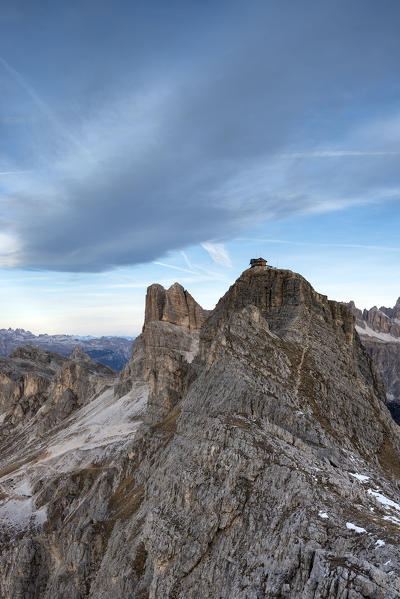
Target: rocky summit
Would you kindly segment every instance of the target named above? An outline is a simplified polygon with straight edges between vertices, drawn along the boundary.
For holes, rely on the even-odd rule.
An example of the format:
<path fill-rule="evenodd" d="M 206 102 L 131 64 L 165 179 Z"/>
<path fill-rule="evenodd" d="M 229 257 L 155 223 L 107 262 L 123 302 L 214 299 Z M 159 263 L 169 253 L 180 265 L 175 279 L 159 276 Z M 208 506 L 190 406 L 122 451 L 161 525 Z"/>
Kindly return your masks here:
<path fill-rule="evenodd" d="M 78 350 L 69 358 L 28 347 L 1 362 L 0 565 L 0 596 L 5 599 L 363 599 L 394 599 L 400 597 L 400 430 L 387 410 L 384 385 L 357 333 L 351 309 L 320 294 L 299 274 L 258 265 L 245 271 L 209 314 L 178 284 L 165 291 L 159 284 L 148 289 L 143 333 L 133 343 L 131 359 L 118 378 Z"/>

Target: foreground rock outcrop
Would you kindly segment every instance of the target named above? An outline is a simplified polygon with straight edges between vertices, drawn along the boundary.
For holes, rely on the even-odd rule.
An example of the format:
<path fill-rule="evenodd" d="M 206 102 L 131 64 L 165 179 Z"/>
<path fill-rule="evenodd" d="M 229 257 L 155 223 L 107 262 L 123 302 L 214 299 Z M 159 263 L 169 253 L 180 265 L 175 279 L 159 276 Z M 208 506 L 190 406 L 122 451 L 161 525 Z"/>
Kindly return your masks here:
<path fill-rule="evenodd" d="M 2 454 L 0 517 L 1 529 L 0 596 L 5 598 L 240 599 L 278 598 L 295 599 L 393 599 L 400 596 L 400 433 L 387 408 L 384 387 L 354 328 L 354 319 L 349 308 L 315 292 L 307 281 L 292 271 L 253 268 L 244 272 L 205 320 L 199 307 L 183 303 L 181 289 L 174 287 L 169 308 L 162 288 L 150 288 L 143 333 L 134 343 L 131 359 L 114 388 L 102 373 L 104 388 L 92 386 L 67 416 L 42 433 L 38 427 L 38 413 L 28 422 L 24 448 L 17 433 Z M 65 365 L 61 365 L 51 380 L 50 388 Z M 189 312 L 201 315 L 191 320 Z"/>

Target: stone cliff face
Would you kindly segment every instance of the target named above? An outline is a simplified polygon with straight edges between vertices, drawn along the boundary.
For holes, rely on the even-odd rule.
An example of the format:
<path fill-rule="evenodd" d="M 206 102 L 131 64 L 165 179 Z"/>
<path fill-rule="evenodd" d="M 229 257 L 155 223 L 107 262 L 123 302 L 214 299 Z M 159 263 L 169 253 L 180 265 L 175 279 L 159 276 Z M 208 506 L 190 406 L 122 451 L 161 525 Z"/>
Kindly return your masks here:
<path fill-rule="evenodd" d="M 356 328 L 363 344 L 372 358 L 376 368 L 383 378 L 387 393 L 387 404 L 396 422 L 400 425 L 400 297 L 393 308 L 377 307 L 362 311 L 356 308 L 353 301 L 348 304 L 356 319 Z"/>
<path fill-rule="evenodd" d="M 160 285 L 154 284 L 149 287 L 146 294 L 145 319 L 142 333 L 134 342 L 130 361 L 123 370 L 115 392 L 121 396 L 129 390 L 135 380 L 141 380 L 149 385 L 149 397 L 147 414 L 148 420 L 154 423 L 167 415 L 180 398 L 184 389 L 184 373 L 198 350 L 200 329 L 208 314 L 180 284 L 176 283 L 166 290 Z"/>
<path fill-rule="evenodd" d="M 30 438 L 23 450 L 15 438 L 0 466 L 2 546 L 0 556 L 0 597 L 123 599 L 254 599 L 258 598 L 313 599 L 394 599 L 400 596 L 400 432 L 387 410 L 383 385 L 360 341 L 349 309 L 315 292 L 306 280 L 292 271 L 250 269 L 242 274 L 199 328 L 192 327 L 179 290 L 176 307 L 156 298 L 165 297 L 159 288 L 149 290 L 144 331 L 135 342 L 130 363 L 113 390 L 107 386 L 46 431 L 45 437 L 35 429 L 35 416 L 28 424 Z"/>
<path fill-rule="evenodd" d="M 201 327 L 207 315 L 208 311 L 204 310 L 180 284 L 175 283 L 166 291 L 161 285 L 153 284 L 148 288 L 146 297 L 145 318 L 144 329 L 146 324 L 155 321 L 167 322 L 173 324 L 190 331 L 198 331 Z"/>
<path fill-rule="evenodd" d="M 400 297 L 399 297 L 394 307 L 392 308 L 388 308 L 384 307 L 380 308 L 389 318 L 400 320 Z"/>
<path fill-rule="evenodd" d="M 114 384 L 115 373 L 109 368 L 93 360 L 78 347 L 69 358 L 31 346 L 16 349 L 9 357 L 0 357 L 0 430 L 1 438 L 18 435 L 20 431 L 29 428 L 29 423 L 35 422 L 35 433 L 45 433 L 50 428 L 65 418 L 72 412 L 86 403 L 107 384 Z"/>
<path fill-rule="evenodd" d="M 0 401 L 2 432 L 3 436 L 15 431 L 15 427 L 23 426 L 33 416 L 46 400 L 46 395 L 51 381 L 57 371 L 68 360 L 57 354 L 29 346 L 15 349 L 8 357 L 0 357 Z"/>
<path fill-rule="evenodd" d="M 400 339 L 400 298 L 398 298 L 396 305 L 392 308 L 380 307 L 379 309 L 375 306 L 369 310 L 365 309 L 361 312 L 352 301 L 347 304 L 351 309 L 356 319 L 356 325 L 361 335 L 365 335 L 373 337 L 375 332 L 376 339 L 385 340 L 385 336 L 389 335 L 396 339 Z M 390 341 L 388 338 L 386 341 Z"/>

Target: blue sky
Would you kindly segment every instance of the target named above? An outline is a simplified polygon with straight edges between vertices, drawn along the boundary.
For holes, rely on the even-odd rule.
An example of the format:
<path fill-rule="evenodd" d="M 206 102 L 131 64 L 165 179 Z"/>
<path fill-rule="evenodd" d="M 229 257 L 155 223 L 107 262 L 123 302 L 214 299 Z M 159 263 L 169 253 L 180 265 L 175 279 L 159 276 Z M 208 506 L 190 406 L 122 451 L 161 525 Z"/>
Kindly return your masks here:
<path fill-rule="evenodd" d="M 354 299 L 359 306 L 392 305 L 400 294 L 399 260 L 400 190 L 400 6 L 397 1 L 337 0 L 194 2 L 48 1 L 2 1 L 0 8 L 0 271 L 4 291 L 1 298 L 1 326 L 24 327 L 36 332 L 69 332 L 83 334 L 135 334 L 140 330 L 146 285 L 158 281 L 168 286 L 178 279 L 206 308 L 211 308 L 253 257 L 264 255 L 273 265 L 299 271 L 321 292 L 336 300 Z"/>

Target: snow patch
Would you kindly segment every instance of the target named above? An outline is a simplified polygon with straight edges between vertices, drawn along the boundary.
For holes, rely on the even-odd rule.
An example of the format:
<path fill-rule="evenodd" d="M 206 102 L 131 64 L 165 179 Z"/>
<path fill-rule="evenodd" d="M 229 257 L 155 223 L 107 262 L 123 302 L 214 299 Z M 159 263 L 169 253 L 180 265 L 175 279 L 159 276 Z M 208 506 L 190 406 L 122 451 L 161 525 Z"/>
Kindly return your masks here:
<path fill-rule="evenodd" d="M 199 348 L 199 337 L 195 337 L 192 339 L 190 351 L 181 352 L 185 355 L 186 362 L 191 363 L 196 355 L 198 354 Z"/>
<path fill-rule="evenodd" d="M 45 507 L 36 510 L 34 506 L 34 498 L 31 493 L 31 487 L 26 478 L 12 488 L 12 493 L 5 499 L 0 502 L 0 523 L 16 531 L 25 529 L 31 526 L 38 526 L 42 524 L 46 521 L 47 516 Z"/>
<path fill-rule="evenodd" d="M 394 516 L 385 516 L 384 515 L 383 520 L 392 522 L 398 526 L 400 526 L 400 519 Z"/>
<path fill-rule="evenodd" d="M 361 533 L 365 533 L 367 532 L 365 528 L 359 527 L 354 524 L 350 522 L 346 522 L 346 527 L 348 530 L 352 530 L 359 534 Z"/>
<path fill-rule="evenodd" d="M 325 512 L 319 511 L 319 513 L 318 514 L 320 518 L 324 519 L 328 519 L 329 517 L 327 513 Z"/>
<path fill-rule="evenodd" d="M 33 504 L 33 498 L 17 498 L 6 501 L 0 507 L 0 523 L 12 528 L 20 530 L 26 529 L 30 526 L 37 526 L 43 524 L 46 520 L 47 516 L 45 507 L 35 511 Z"/>
<path fill-rule="evenodd" d="M 382 494 L 380 492 L 372 490 L 373 489 L 368 489 L 368 494 L 374 496 L 377 501 L 386 507 L 390 507 L 400 512 L 400 505 L 392 500 L 386 497 Z"/>
<path fill-rule="evenodd" d="M 358 334 L 362 336 L 366 336 L 373 337 L 381 341 L 386 342 L 393 342 L 400 343 L 400 337 L 395 337 L 387 333 L 381 333 L 377 332 L 372 329 L 367 325 L 365 325 L 365 328 L 358 325 L 356 325 L 355 328 Z"/>
<path fill-rule="evenodd" d="M 377 547 L 381 547 L 385 546 L 385 541 L 379 539 L 379 540 L 376 541 L 375 544 Z"/>
<path fill-rule="evenodd" d="M 371 478 L 368 476 L 357 473 L 350 473 L 351 476 L 355 478 L 361 482 L 365 482 L 369 480 Z"/>

